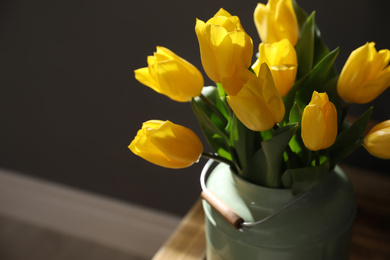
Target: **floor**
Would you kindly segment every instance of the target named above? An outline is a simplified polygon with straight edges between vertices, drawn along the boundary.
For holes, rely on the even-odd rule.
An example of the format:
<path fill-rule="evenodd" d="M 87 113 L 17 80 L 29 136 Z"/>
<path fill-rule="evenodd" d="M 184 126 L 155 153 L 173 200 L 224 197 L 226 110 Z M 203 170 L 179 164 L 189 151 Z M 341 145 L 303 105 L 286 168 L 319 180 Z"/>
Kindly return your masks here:
<path fill-rule="evenodd" d="M 126 253 L 117 251 L 110 248 L 100 246 L 96 244 L 66 235 L 54 232 L 50 230 L 44 229 L 2 216 L 0 216 L 0 259 L 5 260 L 91 260 L 146 260 L 143 258 L 130 255 Z"/>

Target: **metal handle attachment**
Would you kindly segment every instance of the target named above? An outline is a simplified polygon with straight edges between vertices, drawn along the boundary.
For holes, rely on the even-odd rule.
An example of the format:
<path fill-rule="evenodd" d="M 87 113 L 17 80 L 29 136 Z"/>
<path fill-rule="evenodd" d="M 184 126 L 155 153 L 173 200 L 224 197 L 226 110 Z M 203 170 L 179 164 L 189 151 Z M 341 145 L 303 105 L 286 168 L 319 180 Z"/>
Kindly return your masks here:
<path fill-rule="evenodd" d="M 207 188 L 205 184 L 205 177 L 211 166 L 215 161 L 213 159 L 209 159 L 205 165 L 201 173 L 200 180 L 202 191 L 201 195 L 203 199 L 205 199 L 210 205 L 212 207 L 230 224 L 236 229 L 240 229 L 244 227 L 251 227 L 262 223 L 270 219 L 289 207 L 308 194 L 310 192 L 306 192 L 300 195 L 270 215 L 262 219 L 257 221 L 249 222 L 244 221 L 242 217 L 241 217 L 232 209 L 217 196 L 209 190 Z"/>

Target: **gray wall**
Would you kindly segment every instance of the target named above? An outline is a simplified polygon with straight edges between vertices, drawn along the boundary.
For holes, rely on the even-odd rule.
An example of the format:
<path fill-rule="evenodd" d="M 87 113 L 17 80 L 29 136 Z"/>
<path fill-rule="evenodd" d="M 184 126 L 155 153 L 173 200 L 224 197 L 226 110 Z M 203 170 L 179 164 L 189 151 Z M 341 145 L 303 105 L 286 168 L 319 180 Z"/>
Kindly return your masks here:
<path fill-rule="evenodd" d="M 37 0 L 33 1 L 17 0 L 2 0 L 0 7 L 0 167 L 21 172 L 25 174 L 98 193 L 108 196 L 177 214 L 184 214 L 198 197 L 200 191 L 198 177 L 204 161 L 192 167 L 182 170 L 170 170 L 155 166 L 131 154 L 127 147 L 144 120 L 152 119 L 167 119 L 191 128 L 201 135 L 198 125 L 189 104 L 176 103 L 143 86 L 134 79 L 132 70 L 146 66 L 146 57 L 154 52 L 156 45 L 166 46 L 201 69 L 196 36 L 194 32 L 195 18 L 208 19 L 221 7 L 240 17 L 244 28 L 252 37 L 256 47 L 260 41 L 252 21 L 252 13 L 258 1 L 250 0 L 202 0 L 192 1 L 176 0 L 154 1 L 114 0 L 109 1 L 83 0 Z M 341 51 L 338 62 L 340 68 L 351 51 L 368 41 L 377 41 L 377 48 L 390 48 L 388 11 L 390 6 L 388 1 L 358 0 L 300 0 L 299 4 L 309 12 L 317 9 L 317 22 L 330 49 L 340 46 Z M 390 118 L 389 109 L 390 92 L 388 91 L 374 103 L 376 108 L 374 118 L 381 121 Z M 388 161 L 371 159 L 359 165 L 386 172 L 390 165 Z M 360 161 L 356 156 L 369 157 L 363 149 L 351 160 Z M 353 113 L 360 113 L 360 107 L 354 106 Z"/>

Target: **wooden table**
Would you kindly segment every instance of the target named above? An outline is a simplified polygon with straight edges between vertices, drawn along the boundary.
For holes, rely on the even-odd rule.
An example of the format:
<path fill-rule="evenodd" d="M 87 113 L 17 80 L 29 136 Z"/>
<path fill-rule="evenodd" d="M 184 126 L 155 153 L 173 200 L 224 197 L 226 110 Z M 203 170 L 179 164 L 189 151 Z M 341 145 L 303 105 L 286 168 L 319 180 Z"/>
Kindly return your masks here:
<path fill-rule="evenodd" d="M 353 232 L 352 245 L 350 255 L 351 260 L 390 260 L 390 174 L 386 176 L 377 173 L 365 171 L 344 165 L 342 167 L 350 179 L 354 187 L 356 193 L 358 204 L 357 216 L 353 226 Z M 165 243 L 151 260 L 205 260 L 205 254 L 204 213 L 199 199 L 183 219 L 172 235 Z"/>

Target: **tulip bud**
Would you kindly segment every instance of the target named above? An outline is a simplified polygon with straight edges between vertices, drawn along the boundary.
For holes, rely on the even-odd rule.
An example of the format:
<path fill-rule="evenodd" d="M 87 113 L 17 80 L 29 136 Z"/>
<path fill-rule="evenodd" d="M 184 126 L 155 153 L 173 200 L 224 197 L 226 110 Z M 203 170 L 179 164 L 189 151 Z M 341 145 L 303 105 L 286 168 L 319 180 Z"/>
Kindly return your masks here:
<path fill-rule="evenodd" d="M 292 87 L 294 83 L 297 72 L 297 57 L 295 49 L 293 45 L 287 39 L 283 39 L 283 40 L 270 44 L 261 43 L 259 46 L 259 58 L 251 68 L 258 74 L 260 69 L 260 65 L 265 62 L 269 66 L 274 80 L 275 86 L 283 98 L 289 91 Z"/>
<path fill-rule="evenodd" d="M 369 153 L 376 157 L 384 159 L 390 159 L 390 120 L 387 120 L 374 126 L 365 137 L 363 145 Z"/>
<path fill-rule="evenodd" d="M 163 47 L 157 47 L 157 50 L 154 54 L 154 56 L 149 56 L 147 60 L 148 64 L 148 67 L 142 68 L 135 70 L 135 77 L 138 81 L 159 93 L 163 94 L 176 101 L 183 102 L 191 101 L 191 99 L 200 95 L 203 88 L 204 82 L 202 74 L 197 68 L 168 49 Z"/>
<path fill-rule="evenodd" d="M 283 119 L 285 112 L 284 104 L 281 96 L 275 87 L 271 73 L 267 65 L 264 62 L 260 67 L 259 75 L 257 76 L 247 70 L 243 69 L 241 76 L 247 79 L 246 82 L 241 89 L 236 95 L 227 95 L 227 101 L 239 120 L 248 128 L 254 131 L 264 131 L 268 130 Z"/>
<path fill-rule="evenodd" d="M 390 59 L 390 51 L 386 49 L 377 52 L 374 41 L 364 45 L 353 51 L 350 55 L 341 72 L 337 85 L 337 89 L 339 96 L 348 102 L 353 103 L 364 104 L 373 100 L 388 88 L 390 84 L 390 66 L 388 66 Z"/>
<path fill-rule="evenodd" d="M 142 128 L 138 132 L 136 136 L 129 146 L 129 148 L 133 153 L 154 164 L 168 168 L 184 168 L 189 166 L 198 161 L 203 150 L 203 146 L 197 135 L 191 130 L 185 127 L 173 123 L 169 121 L 151 120 L 143 123 Z"/>
<path fill-rule="evenodd" d="M 222 78 L 227 77 L 231 78 L 236 68 L 249 68 L 251 62 L 253 51 L 253 45 L 252 40 L 245 32 L 241 25 L 239 18 L 236 16 L 231 16 L 228 12 L 221 8 L 214 16 L 206 22 L 197 19 L 195 29 L 199 44 L 203 68 L 210 79 L 217 83 L 222 83 Z"/>
<path fill-rule="evenodd" d="M 301 133 L 304 144 L 308 149 L 312 151 L 316 151 L 330 147 L 335 141 L 337 136 L 337 111 L 333 103 L 329 101 L 328 95 L 325 93 L 319 93 L 314 91 L 310 102 L 305 108 L 303 112 L 301 126 Z"/>
<path fill-rule="evenodd" d="M 254 14 L 254 21 L 260 37 L 263 43 L 270 43 L 277 42 L 285 38 L 286 38 L 295 46 L 297 42 L 299 29 L 297 20 L 295 12 L 293 8 L 292 0 L 269 0 L 266 6 L 260 2 L 255 9 Z"/>

